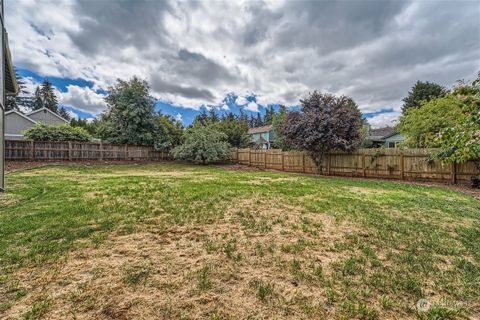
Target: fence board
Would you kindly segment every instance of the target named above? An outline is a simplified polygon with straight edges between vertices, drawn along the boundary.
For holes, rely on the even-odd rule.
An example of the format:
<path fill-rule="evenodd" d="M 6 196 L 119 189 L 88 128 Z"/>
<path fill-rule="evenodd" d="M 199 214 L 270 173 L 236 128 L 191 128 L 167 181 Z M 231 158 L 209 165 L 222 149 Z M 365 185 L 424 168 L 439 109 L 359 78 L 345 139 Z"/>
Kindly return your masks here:
<path fill-rule="evenodd" d="M 403 180 L 424 181 L 453 182 L 467 183 L 471 176 L 479 175 L 480 171 L 474 161 L 456 165 L 444 164 L 439 161 L 429 161 L 430 155 L 434 149 L 361 149 L 353 153 L 335 152 L 325 156 L 322 165 L 322 174 L 341 176 L 352 176 L 374 178 L 382 178 Z M 269 169 L 291 172 L 317 173 L 315 162 L 304 152 L 293 151 L 285 152 L 273 149 L 267 150 L 239 149 L 232 151 L 232 160 L 240 164 Z"/>
<path fill-rule="evenodd" d="M 5 140 L 5 159 L 9 160 L 50 161 L 83 161 L 104 160 L 108 161 L 115 160 L 133 160 L 137 161 L 148 160 L 172 160 L 168 152 L 156 150 L 152 147 L 147 146 L 129 145 L 123 145 L 89 142 L 51 142 L 20 140 Z"/>

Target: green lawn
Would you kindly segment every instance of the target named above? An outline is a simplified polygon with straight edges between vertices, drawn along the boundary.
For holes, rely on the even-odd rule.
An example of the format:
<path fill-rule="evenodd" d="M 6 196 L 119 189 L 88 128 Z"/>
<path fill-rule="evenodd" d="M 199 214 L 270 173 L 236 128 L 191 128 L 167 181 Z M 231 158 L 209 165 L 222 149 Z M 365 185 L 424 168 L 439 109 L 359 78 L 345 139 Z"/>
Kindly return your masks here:
<path fill-rule="evenodd" d="M 283 173 L 234 171 L 221 168 L 170 164 L 152 165 L 80 166 L 51 166 L 8 174 L 6 180 L 8 192 L 0 197 L 0 318 L 91 319 L 324 319 L 392 319 L 397 318 L 441 319 L 474 318 L 480 314 L 480 202 L 468 196 L 446 189 L 390 182 L 317 177 Z M 416 304 L 423 297 L 431 303 L 429 311 L 417 311 Z"/>

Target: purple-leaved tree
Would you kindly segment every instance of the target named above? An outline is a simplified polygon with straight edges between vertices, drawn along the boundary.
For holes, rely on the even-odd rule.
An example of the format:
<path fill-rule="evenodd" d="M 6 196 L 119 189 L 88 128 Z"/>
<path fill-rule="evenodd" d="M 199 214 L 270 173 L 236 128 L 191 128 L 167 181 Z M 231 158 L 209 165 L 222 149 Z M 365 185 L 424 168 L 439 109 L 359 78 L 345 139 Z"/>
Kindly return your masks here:
<path fill-rule="evenodd" d="M 338 150 L 350 152 L 354 150 L 360 145 L 361 135 L 362 116 L 356 104 L 351 98 L 344 96 L 339 97 L 329 94 L 315 91 L 305 99 L 300 101 L 302 106 L 301 110 L 287 113 L 284 125 L 281 129 L 282 134 L 286 137 L 288 143 L 295 149 L 306 151 L 312 158 L 315 162 L 319 173 L 322 173 L 322 160 L 327 153 L 333 150 Z"/>

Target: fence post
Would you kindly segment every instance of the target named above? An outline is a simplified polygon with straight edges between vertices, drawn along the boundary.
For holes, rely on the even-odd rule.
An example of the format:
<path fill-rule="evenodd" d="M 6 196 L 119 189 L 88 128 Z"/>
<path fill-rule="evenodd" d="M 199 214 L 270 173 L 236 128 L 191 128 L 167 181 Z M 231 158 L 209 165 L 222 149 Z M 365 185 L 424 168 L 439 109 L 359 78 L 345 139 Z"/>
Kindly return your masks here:
<path fill-rule="evenodd" d="M 451 177 L 452 183 L 455 184 L 457 183 L 457 165 L 455 161 L 453 161 L 451 166 L 452 170 Z"/>
<path fill-rule="evenodd" d="M 124 159 L 127 160 L 128 160 L 128 147 L 127 143 L 124 147 Z"/>
<path fill-rule="evenodd" d="M 248 149 L 249 159 L 249 164 L 247 165 L 251 166 L 251 149 Z"/>
<path fill-rule="evenodd" d="M 302 152 L 302 172 L 304 173 L 306 172 L 305 165 L 305 154 L 306 153 Z"/>
<path fill-rule="evenodd" d="M 327 170 L 327 175 L 331 175 L 331 153 L 328 154 Z"/>
<path fill-rule="evenodd" d="M 101 141 L 99 144 L 99 160 L 102 161 L 103 159 L 103 144 Z"/>
<path fill-rule="evenodd" d="M 31 159 L 32 161 L 35 160 L 35 141 L 32 140 L 31 143 Z"/>
<path fill-rule="evenodd" d="M 362 176 L 365 177 L 366 177 L 366 157 L 365 153 L 362 153 Z"/>
<path fill-rule="evenodd" d="M 268 150 L 266 150 L 264 154 L 264 169 L 268 168 L 267 167 L 267 154 Z"/>
<path fill-rule="evenodd" d="M 68 155 L 69 161 L 72 161 L 72 144 L 70 140 L 68 143 Z"/>
<path fill-rule="evenodd" d="M 400 176 L 401 180 L 404 180 L 404 156 L 403 151 L 400 156 Z"/>

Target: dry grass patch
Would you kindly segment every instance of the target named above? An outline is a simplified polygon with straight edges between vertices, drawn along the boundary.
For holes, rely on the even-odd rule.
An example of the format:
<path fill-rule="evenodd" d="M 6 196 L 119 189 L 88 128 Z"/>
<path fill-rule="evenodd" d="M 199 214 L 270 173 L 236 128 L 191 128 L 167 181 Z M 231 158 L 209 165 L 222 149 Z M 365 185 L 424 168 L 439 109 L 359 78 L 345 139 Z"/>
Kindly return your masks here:
<path fill-rule="evenodd" d="M 479 313 L 480 306 L 476 298 L 480 289 L 478 202 L 462 195 L 439 189 L 395 183 L 309 177 L 279 173 L 245 172 L 208 167 L 167 164 L 139 166 L 61 167 L 37 169 L 44 174 L 12 173 L 8 177 L 13 196 L 21 200 L 0 209 L 0 318 L 91 319 L 352 319 L 395 319 L 468 317 Z M 424 296 L 435 302 L 447 300 L 465 305 L 446 308 L 435 306 L 430 313 L 418 313 L 414 304 Z"/>
<path fill-rule="evenodd" d="M 334 244 L 344 239 L 347 233 L 359 231 L 351 226 L 337 224 L 328 216 L 306 213 L 303 209 L 275 201 L 268 201 L 254 198 L 239 201 L 239 205 L 232 206 L 225 210 L 222 219 L 211 225 L 199 225 L 191 224 L 163 229 L 150 221 L 134 234 L 112 236 L 98 248 L 91 247 L 73 252 L 62 262 L 38 269 L 27 268 L 19 271 L 17 277 L 30 294 L 9 310 L 6 315 L 12 317 L 24 315 L 36 301 L 47 295 L 50 302 L 46 311 L 49 319 L 65 319 L 74 315 L 76 319 L 150 319 L 154 318 L 175 319 L 183 317 L 201 319 L 217 315 L 234 319 L 244 319 L 250 317 L 285 319 L 295 318 L 308 318 L 309 313 L 301 306 L 322 306 L 328 299 L 326 289 L 319 285 L 320 277 L 328 274 L 331 264 L 345 256 L 334 249 Z M 322 315 L 334 314 L 334 310 L 322 307 Z M 305 222 L 309 227 L 301 227 Z"/>

